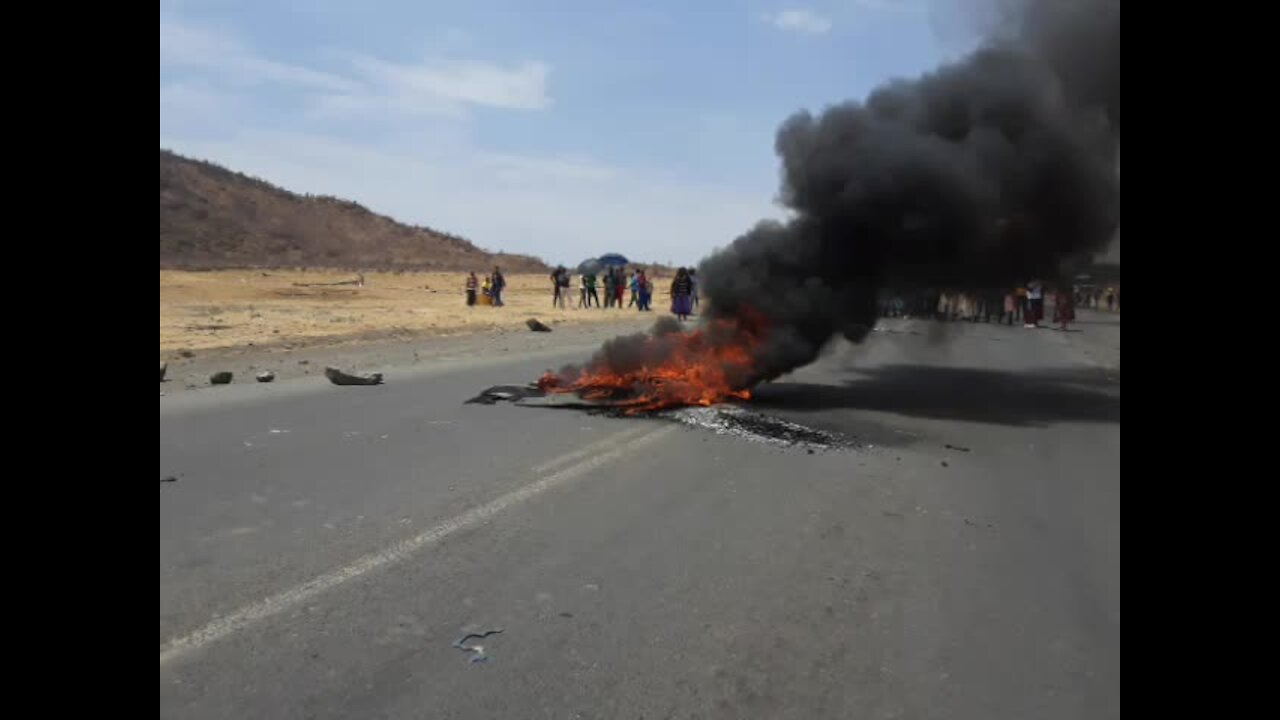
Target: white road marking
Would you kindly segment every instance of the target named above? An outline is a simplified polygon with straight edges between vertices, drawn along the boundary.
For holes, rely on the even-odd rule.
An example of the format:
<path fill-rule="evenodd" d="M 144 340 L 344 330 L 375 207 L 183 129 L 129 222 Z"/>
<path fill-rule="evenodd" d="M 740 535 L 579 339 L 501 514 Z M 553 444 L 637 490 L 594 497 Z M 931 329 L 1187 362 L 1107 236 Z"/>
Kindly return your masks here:
<path fill-rule="evenodd" d="M 535 474 L 542 474 L 562 465 L 567 464 L 592 455 L 606 451 L 628 441 L 634 437 L 643 434 L 647 426 L 641 426 L 620 432 L 539 465 L 532 469 Z"/>
<path fill-rule="evenodd" d="M 372 572 L 403 561 L 457 532 L 483 524 L 498 514 L 556 488 L 658 440 L 674 431 L 676 426 L 666 426 L 635 437 L 637 431 L 627 430 L 595 444 L 613 446 L 595 453 L 586 459 L 445 521 L 420 534 L 398 542 L 303 583 L 250 604 L 214 620 L 192 633 L 171 640 L 160 647 L 160 663 L 162 667 L 181 656 L 209 645 L 265 619 L 310 600 L 327 591 Z M 544 465 L 552 467 L 581 456 L 583 451 L 575 451 Z"/>

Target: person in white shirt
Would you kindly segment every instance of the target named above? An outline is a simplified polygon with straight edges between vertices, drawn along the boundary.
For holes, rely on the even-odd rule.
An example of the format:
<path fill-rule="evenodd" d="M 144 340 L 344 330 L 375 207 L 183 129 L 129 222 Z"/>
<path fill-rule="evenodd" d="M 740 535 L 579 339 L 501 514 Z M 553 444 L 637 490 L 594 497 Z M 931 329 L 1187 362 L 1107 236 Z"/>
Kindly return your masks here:
<path fill-rule="evenodd" d="M 1028 284 L 1028 294 L 1029 310 L 1024 327 L 1029 328 L 1037 328 L 1040 320 L 1043 316 L 1044 307 L 1043 286 L 1042 281 L 1036 280 Z"/>

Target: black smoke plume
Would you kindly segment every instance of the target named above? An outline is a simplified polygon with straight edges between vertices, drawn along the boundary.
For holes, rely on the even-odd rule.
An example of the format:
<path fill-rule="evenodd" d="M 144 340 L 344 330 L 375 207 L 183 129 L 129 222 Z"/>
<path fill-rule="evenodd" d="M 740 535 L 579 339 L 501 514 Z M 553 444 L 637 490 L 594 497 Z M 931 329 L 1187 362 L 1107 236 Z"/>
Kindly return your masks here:
<path fill-rule="evenodd" d="M 1030 0 L 1010 5 L 1007 25 L 968 57 L 912 80 L 893 80 L 875 89 L 864 101 L 835 105 L 816 115 L 801 110 L 783 123 L 774 142 L 782 167 L 781 199 L 794 215 L 787 223 L 764 222 L 702 262 L 698 274 L 709 315 L 763 330 L 751 383 L 769 379 L 814 360 L 822 346 L 837 334 L 859 342 L 877 321 L 877 298 L 883 290 L 908 292 L 930 288 L 1006 288 L 1031 278 L 1055 279 L 1064 262 L 1105 248 L 1119 224 L 1118 156 L 1120 137 L 1119 0 Z M 644 347 L 648 363 L 654 347 L 635 341 L 613 343 L 592 361 L 594 366 L 632 363 L 623 348 Z"/>

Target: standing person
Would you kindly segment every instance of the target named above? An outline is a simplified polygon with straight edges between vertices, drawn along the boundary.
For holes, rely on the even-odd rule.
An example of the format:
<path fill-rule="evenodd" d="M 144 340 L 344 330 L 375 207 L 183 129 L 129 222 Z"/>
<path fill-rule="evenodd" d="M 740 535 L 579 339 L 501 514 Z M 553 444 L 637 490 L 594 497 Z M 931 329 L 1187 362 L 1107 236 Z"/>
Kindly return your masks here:
<path fill-rule="evenodd" d="M 1113 312 L 1115 308 L 1115 292 L 1113 288 L 1109 287 L 1106 289 L 1105 299 L 1108 311 Z"/>
<path fill-rule="evenodd" d="M 587 296 L 586 273 L 579 273 L 579 302 L 577 307 L 580 309 L 587 306 Z"/>
<path fill-rule="evenodd" d="M 1037 280 L 1029 283 L 1027 287 L 1028 308 L 1025 315 L 1025 322 L 1024 327 L 1029 328 L 1035 328 L 1039 327 L 1038 323 L 1043 318 L 1044 298 L 1044 293 L 1043 284 Z"/>
<path fill-rule="evenodd" d="M 486 275 L 482 283 L 482 287 L 481 304 L 486 305 L 493 305 L 492 290 L 492 276 Z"/>
<path fill-rule="evenodd" d="M 1012 289 L 1005 292 L 1003 299 L 1003 314 L 1001 318 L 1003 324 L 1012 325 L 1016 319 L 1017 313 L 1017 299 L 1016 294 Z"/>
<path fill-rule="evenodd" d="M 676 278 L 672 281 L 670 292 L 672 299 L 672 313 L 676 315 L 679 320 L 683 321 L 687 320 L 692 310 L 691 296 L 692 292 L 692 282 L 689 277 L 687 269 L 682 267 L 677 270 Z"/>
<path fill-rule="evenodd" d="M 626 280 L 624 268 L 616 268 L 615 283 L 615 305 L 618 309 L 622 309 L 622 301 L 626 287 Z"/>
<path fill-rule="evenodd" d="M 564 277 L 569 271 L 562 265 L 557 265 L 556 269 L 552 270 L 552 307 L 559 307 L 561 310 L 569 299 L 564 292 Z"/>
<path fill-rule="evenodd" d="M 696 274 L 696 269 L 690 268 L 688 272 L 688 276 L 691 284 L 691 293 L 692 307 L 697 308 L 699 301 L 699 283 Z"/>
<path fill-rule="evenodd" d="M 639 300 L 639 286 L 640 282 L 638 273 L 632 271 L 628 282 L 630 294 L 628 308 L 638 305 Z"/>
<path fill-rule="evenodd" d="M 479 283 L 475 272 L 470 272 L 465 284 L 466 298 L 466 303 L 468 307 L 473 307 L 477 301 L 477 292 Z"/>
<path fill-rule="evenodd" d="M 614 277 L 612 268 L 606 268 L 604 274 L 603 281 L 604 289 L 604 308 L 612 307 L 613 289 Z"/>
<path fill-rule="evenodd" d="M 594 272 L 588 272 L 585 276 L 587 299 L 587 307 L 591 307 L 592 300 L 598 309 L 600 306 L 600 299 L 597 290 L 597 277 Z"/>
<path fill-rule="evenodd" d="M 638 310 L 641 312 L 647 311 L 650 296 L 652 291 L 651 286 L 643 270 L 637 272 L 636 282 L 638 295 Z"/>
<path fill-rule="evenodd" d="M 559 280 L 560 288 L 560 293 L 562 300 L 562 308 L 567 300 L 571 292 L 572 281 L 571 276 L 567 269 L 562 268 L 561 271 Z"/>
<path fill-rule="evenodd" d="M 1068 330 L 1068 323 L 1075 321 L 1075 298 L 1072 292 L 1060 290 L 1055 294 L 1054 322 L 1058 325 L 1060 330 L 1064 331 Z"/>
<path fill-rule="evenodd" d="M 502 293 L 505 288 L 506 284 L 505 278 L 501 272 L 499 267 L 495 266 L 493 276 L 493 304 L 499 307 L 503 306 Z"/>
<path fill-rule="evenodd" d="M 1025 284 L 1016 288 L 1015 295 L 1017 299 L 1017 313 L 1019 317 L 1017 319 L 1025 323 L 1029 311 L 1028 290 Z"/>

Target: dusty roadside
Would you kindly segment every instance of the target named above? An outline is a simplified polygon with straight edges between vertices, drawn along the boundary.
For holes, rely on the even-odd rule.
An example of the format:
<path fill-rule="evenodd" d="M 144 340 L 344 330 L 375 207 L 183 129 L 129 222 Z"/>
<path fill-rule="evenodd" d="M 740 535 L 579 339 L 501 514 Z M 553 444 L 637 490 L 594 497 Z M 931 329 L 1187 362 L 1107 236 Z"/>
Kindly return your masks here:
<path fill-rule="evenodd" d="M 209 376 L 217 372 L 233 372 L 233 384 L 253 384 L 258 372 L 268 370 L 275 374 L 275 382 L 322 375 L 327 364 L 352 372 L 369 372 L 439 363 L 475 363 L 521 355 L 582 351 L 584 360 L 604 341 L 617 335 L 645 331 L 655 321 L 654 313 L 642 314 L 624 311 L 614 320 L 574 325 L 545 320 L 553 329 L 550 333 L 532 332 L 526 328 L 498 328 L 483 332 L 446 335 L 404 333 L 347 338 L 339 341 L 300 340 L 267 347 L 247 346 L 202 350 L 161 352 L 161 362 L 167 363 L 166 380 L 160 384 L 160 393 L 172 394 L 210 388 Z"/>

